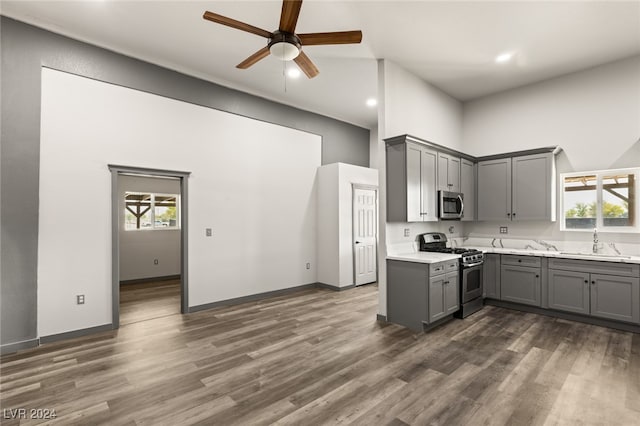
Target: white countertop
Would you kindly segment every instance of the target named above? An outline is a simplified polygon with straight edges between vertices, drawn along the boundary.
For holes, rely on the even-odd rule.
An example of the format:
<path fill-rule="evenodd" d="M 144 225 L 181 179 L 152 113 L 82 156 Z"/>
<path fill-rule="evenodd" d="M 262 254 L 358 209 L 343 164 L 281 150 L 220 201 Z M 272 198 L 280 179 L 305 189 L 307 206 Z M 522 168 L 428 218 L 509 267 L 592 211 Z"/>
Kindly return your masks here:
<path fill-rule="evenodd" d="M 600 261 L 640 264 L 640 256 L 615 255 L 603 254 L 578 253 L 558 251 L 532 250 L 509 248 L 503 248 L 480 246 L 470 246 L 469 248 L 480 250 L 486 253 L 509 254 L 534 256 L 545 257 L 565 258 L 574 259 Z"/>
<path fill-rule="evenodd" d="M 421 252 L 416 252 L 406 253 L 400 254 L 388 255 L 386 260 L 392 260 L 405 261 L 419 263 L 428 263 L 426 264 L 441 262 L 449 260 L 459 259 L 460 255 L 444 253 L 425 252 Z"/>

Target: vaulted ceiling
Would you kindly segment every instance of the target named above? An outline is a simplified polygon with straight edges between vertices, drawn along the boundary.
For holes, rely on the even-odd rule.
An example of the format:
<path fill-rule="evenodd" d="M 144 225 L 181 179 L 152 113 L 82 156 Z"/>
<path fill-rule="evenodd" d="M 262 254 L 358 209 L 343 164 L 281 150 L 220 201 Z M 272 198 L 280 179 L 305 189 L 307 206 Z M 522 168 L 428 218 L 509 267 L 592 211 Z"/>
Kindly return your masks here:
<path fill-rule="evenodd" d="M 296 32 L 323 32 L 361 29 L 363 33 L 363 43 L 355 45 L 309 46 L 303 49 L 321 71 L 315 79 L 287 77 L 284 71 L 296 64 L 268 57 L 245 71 L 234 67 L 252 53 L 265 46 L 265 38 L 202 20 L 202 13 L 208 10 L 272 31 L 278 27 L 281 1 L 130 1 L 112 0 L 56 1 L 2 1 L 1 5 L 1 14 L 59 33 L 191 75 L 365 127 L 373 127 L 377 119 L 376 109 L 365 105 L 366 100 L 377 96 L 377 59 L 391 60 L 461 101 L 465 101 L 631 56 L 640 54 L 640 2 L 542 1 L 348 1 L 304 0 Z M 496 63 L 495 58 L 506 52 L 512 57 L 506 63 Z"/>

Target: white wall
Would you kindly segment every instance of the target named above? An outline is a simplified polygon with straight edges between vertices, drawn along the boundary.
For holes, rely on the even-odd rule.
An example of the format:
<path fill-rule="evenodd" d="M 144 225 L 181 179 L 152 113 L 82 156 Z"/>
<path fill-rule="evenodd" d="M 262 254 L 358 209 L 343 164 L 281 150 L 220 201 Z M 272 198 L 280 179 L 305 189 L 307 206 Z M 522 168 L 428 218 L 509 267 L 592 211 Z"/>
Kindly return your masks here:
<path fill-rule="evenodd" d="M 338 169 L 339 163 L 332 163 L 318 168 L 318 282 L 330 285 L 339 286 L 340 278 L 340 257 L 338 241 L 338 236 L 340 232 L 339 219 L 339 215 L 338 180 L 339 176 Z"/>
<path fill-rule="evenodd" d="M 563 148 L 571 170 L 607 169 L 619 163 L 620 158 L 640 140 L 640 56 L 579 72 L 465 103 L 464 110 L 462 151 L 477 156 L 548 146 L 558 145 Z M 628 166 L 640 164 L 640 158 L 626 158 Z"/>
<path fill-rule="evenodd" d="M 468 102 L 464 105 L 463 136 L 463 151 L 473 155 L 485 155 L 548 146 L 559 145 L 564 150 L 557 156 L 557 173 L 640 166 L 640 55 L 623 60 Z M 590 233 L 570 232 L 560 232 L 558 222 L 465 223 L 466 234 L 473 236 L 505 237 L 498 234 L 499 225 L 508 225 L 510 238 L 524 238 L 531 237 L 558 240 L 587 240 L 592 238 Z M 638 236 L 620 233 L 610 233 L 600 239 L 612 242 L 633 242 Z"/>
<path fill-rule="evenodd" d="M 352 184 L 358 184 L 373 186 L 378 186 L 378 171 L 374 169 L 361 167 L 342 163 L 334 163 L 318 168 L 318 242 L 318 282 L 336 287 L 346 287 L 354 284 L 353 255 L 353 197 Z"/>
<path fill-rule="evenodd" d="M 381 137 L 386 138 L 404 134 L 408 134 L 457 150 L 461 149 L 462 103 L 392 62 L 384 60 L 384 86 L 385 132 Z"/>
<path fill-rule="evenodd" d="M 404 134 L 408 134 L 457 150 L 461 150 L 462 108 L 461 103 L 437 88 L 388 60 L 380 60 L 378 70 L 379 85 L 378 90 L 379 101 L 377 158 L 379 174 L 379 217 L 380 223 L 378 264 L 379 268 L 379 315 L 386 315 L 386 261 L 387 245 L 401 241 L 414 241 L 418 233 L 447 230 L 449 225 L 444 226 L 436 222 L 420 224 L 394 223 L 386 223 L 386 180 L 385 145 L 383 139 Z M 410 237 L 404 237 L 403 228 L 410 228 Z M 456 225 L 456 236 L 462 232 L 462 225 Z"/>
<path fill-rule="evenodd" d="M 164 194 L 180 194 L 180 181 L 176 179 L 142 177 L 122 175 L 118 179 L 120 207 L 121 212 L 119 233 L 120 245 L 120 281 L 180 275 L 180 229 L 170 229 L 158 228 L 153 230 L 147 229 L 125 231 L 125 192 L 142 192 Z M 157 258 L 158 264 L 153 263 Z"/>
<path fill-rule="evenodd" d="M 189 182 L 189 306 L 195 306 L 232 298 L 316 282 L 316 269 L 305 269 L 306 262 L 316 263 L 316 172 L 321 156 L 321 137 L 307 133 L 43 68 L 42 80 L 39 241 L 38 252 L 38 334 L 44 336 L 111 323 L 111 263 L 110 174 L 106 164 L 115 164 L 192 172 Z M 83 207 L 90 206 L 91 215 L 71 215 L 79 194 L 83 195 Z M 75 294 L 86 294 L 86 305 L 75 305 Z M 213 237 L 205 237 L 205 230 L 213 227 Z"/>

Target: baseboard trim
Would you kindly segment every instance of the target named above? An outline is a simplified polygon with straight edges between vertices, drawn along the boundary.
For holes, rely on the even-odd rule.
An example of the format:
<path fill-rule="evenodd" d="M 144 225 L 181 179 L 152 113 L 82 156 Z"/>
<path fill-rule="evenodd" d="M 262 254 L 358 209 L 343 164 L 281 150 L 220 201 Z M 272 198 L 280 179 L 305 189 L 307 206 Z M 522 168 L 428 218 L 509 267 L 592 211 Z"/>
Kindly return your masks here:
<path fill-rule="evenodd" d="M 548 316 L 568 320 L 604 327 L 640 334 L 640 326 L 628 323 L 626 323 L 577 314 L 553 310 L 532 306 L 525 305 L 493 299 L 485 299 L 485 304 L 495 306 Z"/>
<path fill-rule="evenodd" d="M 354 288 L 356 287 L 354 284 L 346 286 L 340 287 L 323 283 L 319 282 L 315 285 L 319 288 L 324 288 L 336 291 L 342 291 Z"/>
<path fill-rule="evenodd" d="M 235 298 L 199 305 L 189 307 L 188 312 L 191 313 L 202 311 L 223 306 L 229 306 L 256 301 L 268 298 L 287 294 L 303 290 L 317 288 L 319 283 L 311 283 L 284 289 L 270 291 L 262 293 Z"/>
<path fill-rule="evenodd" d="M 51 335 L 40 337 L 40 344 L 49 343 L 80 337 L 83 337 L 88 335 L 106 331 L 110 331 L 114 329 L 112 324 L 105 324 L 98 326 L 82 329 Z"/>
<path fill-rule="evenodd" d="M 152 282 L 159 281 L 166 281 L 180 279 L 182 275 L 174 275 L 154 277 L 134 279 L 129 280 L 125 280 L 119 281 L 120 285 L 137 284 Z"/>
<path fill-rule="evenodd" d="M 0 346 L 0 355 L 4 355 L 13 353 L 17 352 L 21 350 L 33 348 L 38 346 L 38 340 L 36 337 L 35 339 L 31 339 L 23 341 L 5 344 Z"/>

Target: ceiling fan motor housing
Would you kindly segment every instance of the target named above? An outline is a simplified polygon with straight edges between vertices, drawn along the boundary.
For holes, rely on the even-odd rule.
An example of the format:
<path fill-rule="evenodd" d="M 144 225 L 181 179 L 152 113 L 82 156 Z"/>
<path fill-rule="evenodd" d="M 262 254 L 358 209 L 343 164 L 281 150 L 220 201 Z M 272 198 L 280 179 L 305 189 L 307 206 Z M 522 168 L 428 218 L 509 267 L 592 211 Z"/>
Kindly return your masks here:
<path fill-rule="evenodd" d="M 268 46 L 271 54 L 282 60 L 291 60 L 298 56 L 301 50 L 301 41 L 295 34 L 279 31 L 274 31 L 272 36 L 269 41 Z M 286 45 L 281 45 L 282 43 L 286 43 Z"/>

